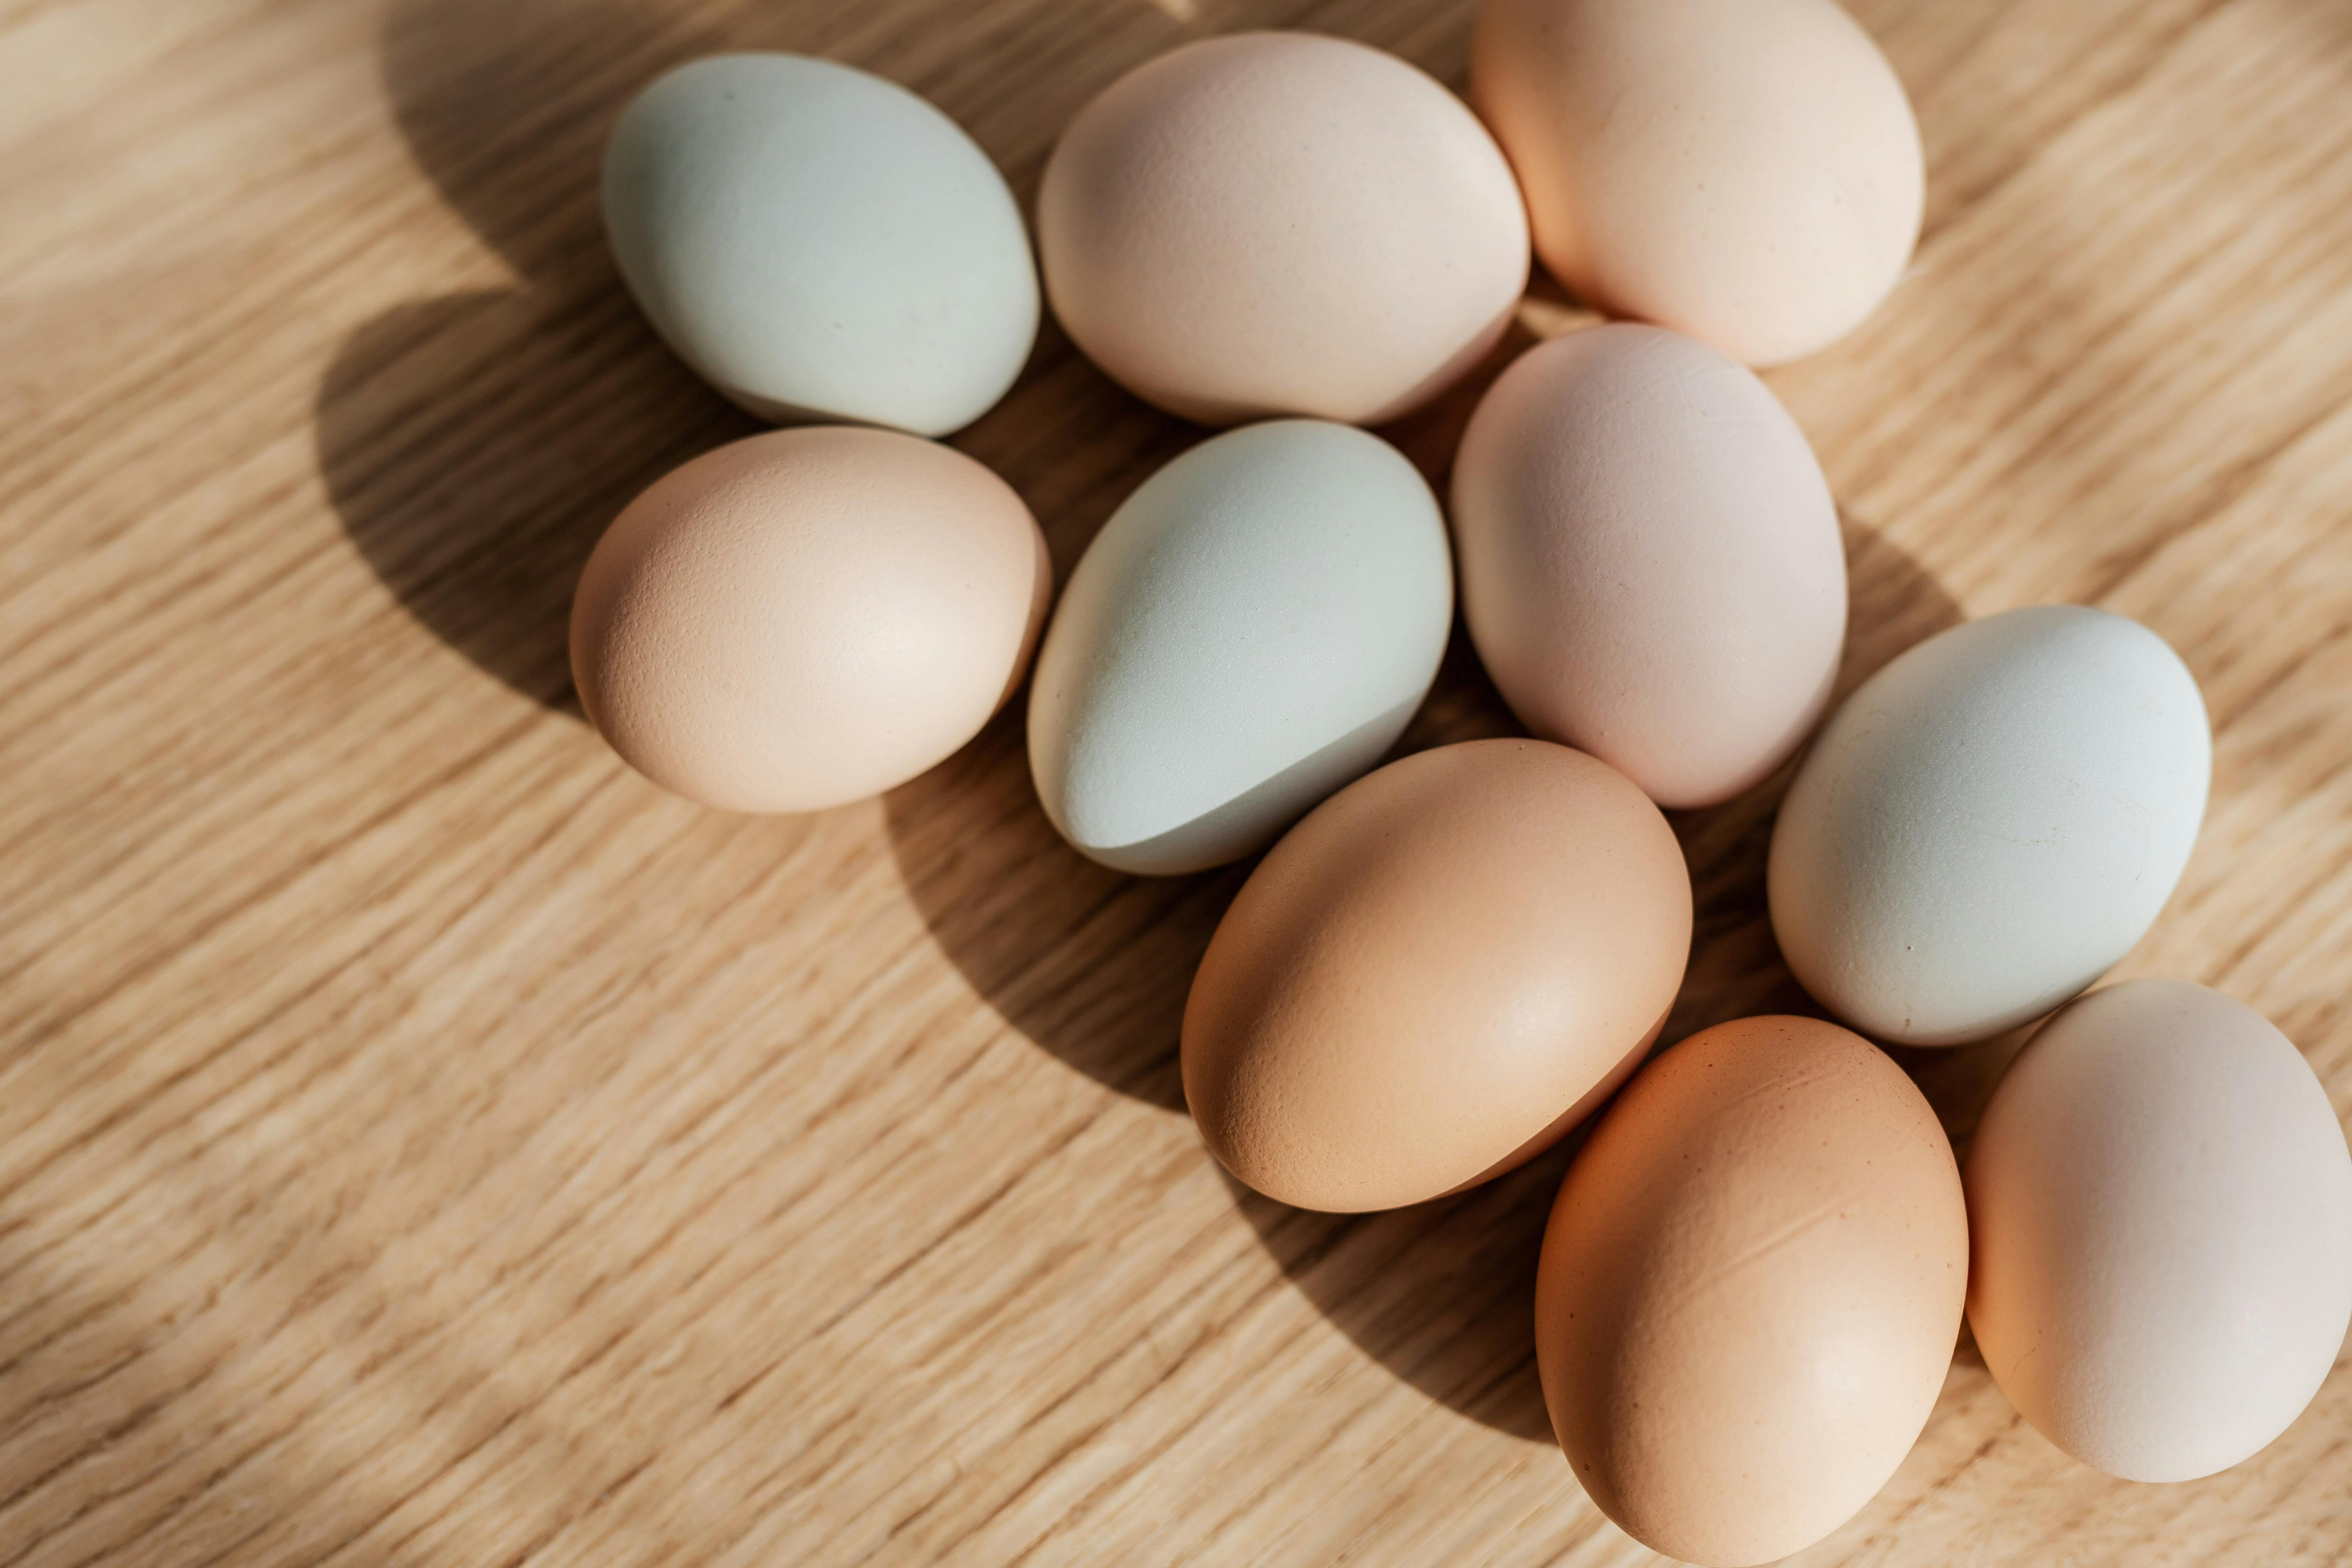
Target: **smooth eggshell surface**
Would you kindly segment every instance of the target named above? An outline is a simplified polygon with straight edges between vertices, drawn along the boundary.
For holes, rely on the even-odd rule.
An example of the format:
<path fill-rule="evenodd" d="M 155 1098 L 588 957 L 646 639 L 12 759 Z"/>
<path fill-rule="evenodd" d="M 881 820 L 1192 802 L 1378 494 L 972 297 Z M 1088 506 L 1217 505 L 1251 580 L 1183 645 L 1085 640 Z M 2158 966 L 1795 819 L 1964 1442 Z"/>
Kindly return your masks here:
<path fill-rule="evenodd" d="M 1638 1075 L 1595 1128 L 1562 1184 L 1543 1244 L 1536 1296 L 1537 1359 L 1556 1433 L 1578 1480 L 1597 1506 L 1647 1547 L 1713 1568 L 1772 1562 L 1822 1539 L 1859 1510 L 1895 1470 L 1931 1414 L 1956 1345 L 1968 1270 L 1968 1224 L 1953 1155 L 1930 1106 L 1902 1071 L 1869 1042 L 1823 1021 L 1758 1016 L 1716 1026 L 1669 1049 Z"/>
<path fill-rule="evenodd" d="M 1484 397 L 1467 427 L 1453 473 L 1454 518 L 1466 621 L 1485 666 L 1515 711 L 1534 733 L 1590 752 L 1625 773 L 1664 806 L 1690 808 L 1721 802 L 1759 782 L 1791 753 L 1826 706 L 1837 671 L 1847 612 L 1846 571 L 1834 500 L 1803 434 L 1754 374 L 1696 341 L 1654 327 L 1617 324 L 1567 333 L 1520 356 Z"/>
<path fill-rule="evenodd" d="M 1433 682 L 1451 626 L 1452 577 L 1443 519 L 1425 481 L 1396 449 L 1360 429 L 1316 421 L 1278 421 L 1226 433 L 1192 448 L 1145 480 L 1104 526 L 1072 574 L 1041 649 L 1027 716 L 1031 768 L 1048 818 L 1082 852 L 1118 869 L 1165 875 L 1203 868 L 1259 850 L 1308 807 L 1370 766 L 1396 739 Z"/>
<path fill-rule="evenodd" d="M 1019 209 L 996 168 L 965 132 L 932 105 L 892 83 L 838 63 L 784 54 L 736 54 L 698 59 L 656 79 L 624 112 L 607 147 L 604 176 L 604 223 L 622 274 L 647 315 L 674 350 L 725 395 L 770 422 L 858 421 L 939 436 L 973 421 L 1009 389 L 1029 353 L 1040 316 L 1038 282 Z"/>
<path fill-rule="evenodd" d="M 1632 1070 L 1662 1023 L 1683 973 L 1693 923 L 1691 886 L 1677 842 L 1656 808 L 1620 774 L 1584 754 L 1537 740 L 1488 740 L 1437 748 L 1390 763 L 1333 796 L 1284 837 L 1250 877 L 1214 934 L 1195 977 L 1183 1019 L 1181 1052 L 1186 1101 L 1213 1153 L 1244 1184 L 1288 1204 L 1330 1211 L 1379 1210 L 1433 1198 L 1506 1172 L 1564 1136 Z"/>
<path fill-rule="evenodd" d="M 586 714 L 624 759 L 660 784 L 707 805 L 747 812 L 803 812 L 867 796 L 904 782 L 942 760 L 973 736 L 1017 683 L 1045 614 L 1052 576 L 1043 536 L 1019 496 L 982 465 L 949 448 L 903 434 L 866 428 L 814 427 L 757 436 L 709 452 L 664 477 L 626 508 L 594 548 L 575 595 L 570 632 L 573 671 Z"/>
<path fill-rule="evenodd" d="M 1917 237 L 1923 211 L 1924 163 L 1918 132 L 1901 83 L 1868 36 L 1832 0 L 1486 0 L 1472 42 L 1471 97 L 1508 154 L 1525 190 L 1537 250 L 1548 269 L 1590 306 L 1684 331 L 1750 364 L 1778 363 L 1818 350 L 1860 323 L 1897 282 Z"/>
<path fill-rule="evenodd" d="M 2205 1476 L 2246 1459 L 2284 1431 L 2320 1389 L 2352 1323 L 2352 1156 L 2326 1090 L 2293 1044 L 2259 1015 L 2222 994 L 2186 983 L 2142 978 L 2093 992 L 2054 1016 L 2019 1055 L 1986 1107 L 1969 1154 L 1967 1186 L 1975 1251 L 1968 1315 L 1987 1365 L 2013 1404 L 2046 1437 L 2081 1460 L 2124 1479 L 2164 1482 Z"/>
<path fill-rule="evenodd" d="M 1807 756 L 1780 811 L 1767 878 L 1771 921 L 1783 955 L 1805 989 L 1846 1022 L 1875 1037 L 1911 1045 L 1960 1045 L 2027 1022 L 2080 992 L 2129 951 L 2157 916 L 2184 868 L 2202 819 L 2210 772 L 2210 731 L 2196 681 L 2171 648 L 2149 629 L 2121 616 L 2077 606 L 2031 606 L 1955 627 L 1906 651 L 1842 703 Z"/>
<path fill-rule="evenodd" d="M 1039 241 L 1047 290 L 1058 319 L 1087 356 L 1132 392 L 1181 416 L 1219 425 L 1284 413 L 1370 424 L 1408 411 L 1457 379 L 1502 333 L 1523 289 L 1529 265 L 1526 215 L 1508 165 L 1486 131 L 1459 100 L 1412 65 L 1358 43 L 1311 35 L 1260 33 L 1202 40 L 1160 56 L 1114 83 L 1075 118 L 1051 156 L 1039 195 Z"/>

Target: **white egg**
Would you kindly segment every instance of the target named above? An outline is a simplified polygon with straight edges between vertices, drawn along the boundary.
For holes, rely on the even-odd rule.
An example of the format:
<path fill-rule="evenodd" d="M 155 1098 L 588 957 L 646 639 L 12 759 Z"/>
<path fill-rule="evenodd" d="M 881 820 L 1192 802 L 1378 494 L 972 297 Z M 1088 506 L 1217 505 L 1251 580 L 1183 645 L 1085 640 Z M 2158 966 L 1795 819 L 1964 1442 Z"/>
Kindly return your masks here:
<path fill-rule="evenodd" d="M 2352 1319 L 2352 1157 L 2326 1092 L 2295 1047 L 2262 1016 L 2221 994 L 2185 983 L 2143 978 L 2091 993 L 2055 1016 L 2020 1054 L 1987 1105 L 1964 1176 L 1973 1243 L 1968 1314 L 1987 1366 L 2022 1415 L 2061 1448 L 2110 1474 L 2147 1482 L 2195 1479 L 2239 1463 L 2276 1438 L 2307 1405 L 2330 1371 Z"/>
<path fill-rule="evenodd" d="M 655 80 L 624 112 L 607 147 L 603 184 L 605 224 L 621 273 L 656 329 L 676 352 L 727 397 L 772 423 L 857 421 L 936 437 L 971 423 L 1005 394 L 1025 362 L 1039 322 L 1039 287 L 1021 214 L 1002 176 L 976 143 L 938 108 L 891 82 L 834 62 L 784 54 L 734 54 L 695 60 Z"/>
<path fill-rule="evenodd" d="M 1381 439 L 1347 426 L 1296 419 L 1247 426 L 1207 440 L 1153 474 L 1110 518 L 1073 574 L 1039 652 L 1027 719 L 1032 770 L 1047 816 L 1076 848 L 1117 869 L 1171 875 L 1236 859 L 1269 844 L 1289 822 L 1374 763 L 1399 735 L 1433 681 L 1451 625 L 1453 580 L 1443 520 L 1433 495 L 1412 463 Z"/>
<path fill-rule="evenodd" d="M 2194 677 L 2160 637 L 2127 618 L 2078 606 L 2032 606 L 1953 628 L 1909 650 L 1865 682 L 1834 714 L 1798 773 L 1777 821 L 1767 875 L 1771 919 L 1784 957 L 1805 989 L 1846 1022 L 1878 1039 L 1913 1045 L 1964 1044 L 2029 1021 L 2080 992 L 2125 954 L 2158 915 L 2184 868 L 2202 819 L 2210 773 L 2210 731 Z"/>

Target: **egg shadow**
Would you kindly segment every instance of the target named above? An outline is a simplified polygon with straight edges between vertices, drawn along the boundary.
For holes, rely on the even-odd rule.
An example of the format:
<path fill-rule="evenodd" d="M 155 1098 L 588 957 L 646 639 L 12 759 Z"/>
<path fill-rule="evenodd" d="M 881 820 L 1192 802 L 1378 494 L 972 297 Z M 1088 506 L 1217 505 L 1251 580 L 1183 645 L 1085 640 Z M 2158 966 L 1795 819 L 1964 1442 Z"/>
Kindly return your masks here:
<path fill-rule="evenodd" d="M 490 676 L 548 707 L 577 713 L 565 645 L 570 594 L 594 540 L 625 501 L 670 466 L 754 427 L 674 362 L 635 312 L 605 256 L 597 205 L 596 166 L 604 129 L 623 100 L 654 70 L 709 46 L 711 35 L 610 0 L 479 5 L 457 0 L 395 0 L 379 35 L 380 79 L 409 153 L 446 202 L 516 274 L 517 285 L 405 303 L 381 314 L 344 340 L 320 383 L 313 424 L 318 468 L 347 538 L 418 622 Z"/>
<path fill-rule="evenodd" d="M 942 5 L 891 15 L 844 5 L 703 7 L 684 20 L 613 0 L 394 0 L 382 35 L 383 79 L 408 149 L 444 200 L 516 275 L 514 285 L 399 305 L 352 333 L 334 358 L 317 395 L 316 452 L 329 495 L 352 542 L 392 591 L 443 642 L 517 692 L 576 713 L 565 649 L 569 594 L 595 536 L 633 493 L 686 458 L 759 428 L 682 368 L 648 331 L 611 267 L 595 194 L 602 138 L 622 105 L 660 68 L 717 47 L 780 47 L 857 58 L 901 47 L 915 29 L 948 34 L 982 26 Z M 954 758 L 885 797 L 883 817 L 904 887 L 941 950 L 1010 1026 L 1092 1080 L 1174 1113 L 1182 1108 L 1176 1039 L 1193 968 L 1249 865 L 1176 879 L 1126 877 L 1088 862 L 1060 840 L 1035 803 L 1018 698 Z M 1368 1354 L 1431 1398 L 1502 1432 L 1548 1441 L 1528 1308 L 1542 1223 L 1576 1139 L 1515 1172 L 1454 1199 L 1356 1217 L 1307 1214 L 1234 1186 L 1234 1205 L 1300 1292 Z M 1096 373 L 1049 321 L 1013 393 L 952 443 L 1003 474 L 1037 513 L 1062 580 L 1120 498 L 1204 432 L 1140 405 Z M 1746 1012 L 1813 1009 L 1780 963 L 1763 911 L 1762 861 L 1786 771 L 1738 802 L 1675 820 L 1692 866 L 1698 913 L 1690 975 L 1663 1039 Z M 1869 529 L 1848 526 L 1854 605 L 1843 686 L 1960 616 L 1926 572 Z M 1082 49 L 1040 35 L 1022 91 L 1059 113 L 1172 37 L 1147 5 L 1074 6 L 1091 30 Z M 1026 202 L 1047 145 L 1034 104 L 1009 109 L 1001 76 L 954 63 L 968 54 L 925 45 L 932 74 L 911 82 L 974 130 Z M 1460 388 L 1386 432 L 1440 488 L 1475 397 L 1518 351 L 1573 321 L 1565 300 L 1538 276 L 1537 305 Z M 1520 731 L 1455 626 L 1436 685 L 1395 752 Z M 1985 1077 L 1951 1052 L 1906 1064 L 1958 1105 Z M 1447 75 L 1469 12 L 1455 6 L 1408 54 Z"/>
<path fill-rule="evenodd" d="M 566 647 L 570 597 L 590 549 L 624 500 L 690 455 L 752 430 L 749 420 L 709 394 L 650 340 L 611 313 L 574 332 L 547 332 L 532 293 L 482 292 L 404 306 L 381 316 L 343 343 L 320 387 L 314 429 L 320 468 L 347 537 L 412 615 L 444 642 L 516 691 L 576 716 Z"/>
<path fill-rule="evenodd" d="M 1024 700 L 1018 699 L 954 759 L 886 796 L 886 812 L 903 884 L 943 952 L 1007 1023 L 1065 1062 L 1101 1083 L 1172 1111 L 1182 1108 L 1175 1047 L 1190 979 L 1216 924 L 1254 861 L 1186 878 L 1139 878 L 1108 870 L 1076 852 L 1055 832 L 1038 805 L 1026 763 Z M 1154 410 L 1109 384 L 1049 321 L 1035 363 L 1009 398 L 955 441 L 1002 474 L 1031 502 L 1047 536 L 1059 584 L 1118 503 L 1161 465 L 1210 432 Z M 1477 736 L 1523 733 L 1484 672 L 1457 618 L 1431 692 L 1389 755 Z M 1460 430 L 1478 395 L 1540 333 L 1519 319 L 1459 384 L 1422 411 L 1380 431 L 1410 457 L 1441 494 Z"/>
<path fill-rule="evenodd" d="M 350 542 L 401 603 L 439 639 L 514 690 L 575 715 L 566 650 L 569 596 L 595 538 L 633 495 L 686 458 L 762 427 L 707 388 L 660 344 L 618 279 L 603 236 L 598 190 L 604 139 L 627 100 L 667 67 L 720 48 L 779 48 L 856 58 L 909 53 L 908 41 L 992 43 L 993 24 L 939 1 L 883 13 L 834 0 L 698 6 L 689 13 L 614 0 L 394 0 L 378 37 L 379 78 L 406 151 L 443 202 L 513 274 L 513 284 L 402 304 L 364 323 L 335 353 L 315 398 L 314 450 L 328 497 Z M 1108 387 L 1050 330 L 1042 338 L 1013 398 L 954 443 L 1003 470 L 1045 515 L 1083 514 L 1103 467 L 1124 450 L 1100 426 L 1121 422 L 1164 444 L 1177 426 Z M 992 153 L 1009 165 L 1017 189 L 1033 184 L 1046 142 L 1001 71 L 976 73 L 927 44 L 925 89 L 958 118 L 988 120 Z M 1071 12 L 1111 46 L 1107 58 L 1065 56 L 1050 81 L 1031 71 L 1028 95 L 1080 100 L 1153 42 L 1121 4 L 1102 0 Z M 1024 428 L 1042 398 L 1064 417 Z M 1058 555 L 1084 546 L 1060 530 Z"/>
<path fill-rule="evenodd" d="M 887 797 L 887 818 L 903 880 L 942 950 L 1009 1024 L 1063 1062 L 1111 1088 L 1171 1110 L 1182 1107 L 1177 1039 L 1193 968 L 1250 865 L 1183 878 L 1130 878 L 1086 861 L 1057 837 L 1036 803 L 1017 703 L 952 761 Z M 1581 1135 L 1496 1181 L 1450 1198 L 1377 1215 L 1335 1215 L 1292 1209 L 1227 1180 L 1236 1206 L 1294 1285 L 1362 1352 L 1433 1400 L 1495 1429 L 1533 1441 L 1551 1440 L 1535 1369 L 1530 1304 L 1536 1258 L 1552 1196 Z M 1762 879 L 1773 813 L 1795 770 L 1794 762 L 1736 801 L 1706 811 L 1669 814 L 1692 868 L 1696 912 L 1692 964 L 1660 1047 L 1718 1021 L 1766 1011 L 1822 1016 L 1782 963 L 1771 936 Z M 1837 692 L 1842 696 L 1904 648 L 1961 620 L 1958 605 L 1911 556 L 1874 530 L 1844 521 L 1853 607 Z M 1522 733 L 1456 623 L 1435 685 L 1392 754 L 1475 738 Z M 1892 1053 L 1927 1090 L 1948 1126 L 1972 1116 L 1999 1071 L 1997 1041 L 1981 1047 Z M 1112 498 L 1097 495 L 1070 533 L 1088 537 Z M 1443 473 L 1434 446 L 1416 457 Z"/>
<path fill-rule="evenodd" d="M 1549 1443 L 1553 1436 L 1537 1372 L 1531 1308 L 1541 1237 L 1559 1185 L 1585 1133 L 1581 1128 L 1550 1151 L 1502 1177 L 1450 1198 L 1381 1213 L 1337 1215 L 1292 1208 L 1255 1193 L 1222 1172 L 1235 1205 L 1289 1280 L 1363 1352 L 1430 1399 L 1493 1429 L 1529 1441 Z"/>

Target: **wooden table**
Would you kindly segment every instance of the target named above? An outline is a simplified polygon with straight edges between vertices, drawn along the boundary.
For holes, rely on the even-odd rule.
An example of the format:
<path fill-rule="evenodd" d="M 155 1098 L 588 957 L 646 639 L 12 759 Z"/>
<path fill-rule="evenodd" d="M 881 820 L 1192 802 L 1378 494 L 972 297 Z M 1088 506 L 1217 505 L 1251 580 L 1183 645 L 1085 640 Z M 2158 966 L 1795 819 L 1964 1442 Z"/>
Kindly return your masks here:
<path fill-rule="evenodd" d="M 1180 1110 L 1173 1041 L 1191 968 L 1239 876 L 1127 880 L 1064 848 L 1034 804 L 1015 717 L 882 802 L 774 821 L 698 810 L 629 774 L 580 721 L 565 672 L 563 615 L 579 563 L 618 505 L 667 467 L 750 428 L 661 351 L 616 282 L 597 226 L 594 159 L 616 107 L 667 62 L 724 45 L 819 51 L 904 80 L 968 124 L 1028 199 L 1056 128 L 1113 76 L 1186 37 L 1257 25 L 1360 37 L 1462 80 L 1467 0 L 0 0 L 0 1559 L 16 1565 L 1030 1564 L 1621 1563 L 1646 1556 L 1587 1505 L 1546 1436 L 1527 1321 L 1535 1245 L 1560 1156 L 1455 1200 L 1370 1218 L 1288 1212 L 1222 1179 Z M 1818 446 L 1845 510 L 1856 588 L 1847 682 L 1959 616 L 2063 599 L 2142 617 L 2189 658 L 2218 730 L 2213 805 L 2183 888 L 2126 967 L 2211 983 L 2274 1017 L 2352 1105 L 2352 8 L 2344 0 L 1870 0 L 1860 8 L 1916 96 L 1932 163 L 1927 235 L 1908 281 L 1852 340 L 1770 379 Z M 2135 1487 L 2071 1463 L 2020 1422 L 1964 1342 L 1925 1436 L 1883 1495 L 1809 1563 L 2297 1563 L 2352 1559 L 2352 1373 L 2259 1458 L 2206 1482 Z M 1020 387 L 957 444 L 999 468 L 1037 510 L 1064 573 L 1123 493 L 1198 435 L 1119 394 L 1050 330 Z M 1759 875 L 1774 787 L 1680 822 L 1701 900 L 1691 985 L 1666 1034 L 1800 1001 L 1770 943 Z M 1962 1138 L 2011 1044 L 1901 1055 Z M 1412 745 L 1510 727 L 1460 642 Z M 1465 397 L 1398 435 L 1439 468 Z"/>

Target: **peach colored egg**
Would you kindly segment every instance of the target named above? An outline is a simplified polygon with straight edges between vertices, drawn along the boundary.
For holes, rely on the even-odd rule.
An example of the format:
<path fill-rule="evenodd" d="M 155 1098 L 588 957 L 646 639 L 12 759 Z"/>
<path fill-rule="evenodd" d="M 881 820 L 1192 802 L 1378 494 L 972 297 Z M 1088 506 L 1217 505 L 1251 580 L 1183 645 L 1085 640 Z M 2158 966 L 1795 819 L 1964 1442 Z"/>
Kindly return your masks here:
<path fill-rule="evenodd" d="M 1436 748 L 1386 765 L 1334 795 L 1291 829 L 1254 872 L 1216 931 L 1195 977 L 1183 1020 L 1181 1066 L 1188 1105 L 1213 1153 L 1244 1183 L 1286 1203 L 1331 1211 L 1377 1210 L 1430 1199 L 1502 1173 L 1550 1145 L 1597 1106 L 1637 1062 L 1662 1023 L 1684 973 L 1692 924 L 1692 891 L 1678 844 L 1655 807 L 1623 776 L 1585 754 L 1537 740 L 1491 740 Z"/>
<path fill-rule="evenodd" d="M 1013 489 L 974 459 L 924 439 L 878 429 L 817 426 L 757 436 L 700 456 L 659 480 L 625 509 L 593 550 L 574 598 L 570 636 L 573 671 L 587 716 L 622 757 L 657 784 L 708 805 L 744 812 L 805 812 L 877 794 L 926 771 L 971 738 L 1017 684 L 1035 642 L 1051 589 L 1050 562 L 1036 522 Z"/>
<path fill-rule="evenodd" d="M 1465 616 L 1483 662 L 1516 713 L 1537 734 L 1586 750 L 1622 771 L 1664 806 L 1717 804 L 1759 782 L 1792 752 L 1826 707 L 1839 663 L 1847 614 L 1846 570 L 1835 504 L 1803 433 L 1753 373 L 1695 340 L 1651 326 L 1613 324 L 1565 334 L 1520 356 L 1485 395 L 1467 427 L 1454 468 L 1452 493 Z"/>
<path fill-rule="evenodd" d="M 1051 306 L 1079 348 L 1130 391 L 1180 416 L 1216 425 L 1284 414 L 1368 424 L 1405 413 L 1456 379 L 1500 336 L 1523 289 L 1529 265 L 1526 215 L 1509 167 L 1487 132 L 1458 99 L 1414 66 L 1361 44 L 1305 34 L 1255 33 L 1210 39 L 1171 51 L 1121 78 L 1079 112 L 1055 148 L 1044 175 L 1038 212 L 1040 254 Z"/>
<path fill-rule="evenodd" d="M 1471 97 L 1507 153 L 1525 190 L 1537 250 L 1547 268 L 1591 306 L 1684 331 L 1750 364 L 1778 363 L 1816 351 L 1858 325 L 1895 287 L 1916 241 L 1924 205 L 1924 165 L 1918 131 L 1901 83 L 1870 37 L 1832 0 L 1486 0 L 1473 40 Z"/>
<path fill-rule="evenodd" d="M 1929 1104 L 1900 1069 L 1869 1042 L 1830 1023 L 1797 1017 L 1751 1017 L 1707 1028 L 1665 1052 L 1641 1072 L 1598 1123 L 1563 1183 L 1544 1239 L 1536 1295 L 1537 1358 L 1555 1431 L 1578 1480 L 1596 1505 L 1648 1548 L 1712 1568 L 1776 1561 L 1824 1537 L 1860 1510 L 1889 1479 L 1925 1426 L 1948 1369 L 1960 1322 L 1969 1261 L 1968 1221 L 1954 1157 Z"/>

